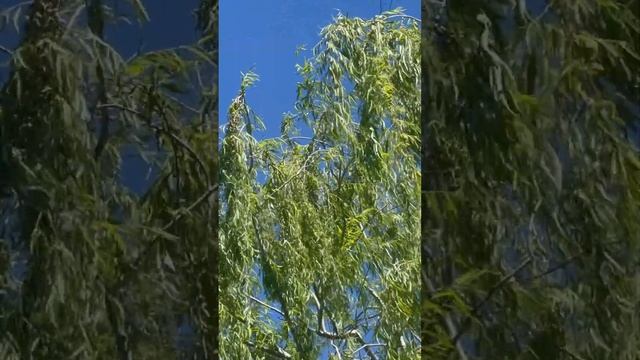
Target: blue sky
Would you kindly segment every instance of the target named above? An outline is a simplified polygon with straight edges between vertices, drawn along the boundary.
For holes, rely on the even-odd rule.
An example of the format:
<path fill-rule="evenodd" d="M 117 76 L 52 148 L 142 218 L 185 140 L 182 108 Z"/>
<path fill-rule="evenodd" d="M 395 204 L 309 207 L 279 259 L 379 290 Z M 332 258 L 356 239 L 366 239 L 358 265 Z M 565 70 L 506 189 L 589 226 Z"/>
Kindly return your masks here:
<path fill-rule="evenodd" d="M 310 55 L 310 51 L 305 51 L 295 56 L 297 46 L 304 45 L 310 50 L 319 40 L 319 32 L 321 28 L 330 23 L 339 10 L 345 15 L 369 18 L 385 10 L 401 7 L 410 15 L 420 17 L 420 2 L 416 0 L 288 0 L 271 1 L 251 0 L 220 0 L 220 124 L 226 124 L 226 112 L 231 101 L 238 91 L 242 73 L 252 69 L 260 76 L 260 80 L 250 91 L 247 96 L 249 104 L 257 114 L 263 118 L 267 129 L 262 133 L 254 134 L 259 138 L 278 136 L 282 114 L 293 110 L 296 92 L 296 84 L 299 79 L 294 66 Z"/>

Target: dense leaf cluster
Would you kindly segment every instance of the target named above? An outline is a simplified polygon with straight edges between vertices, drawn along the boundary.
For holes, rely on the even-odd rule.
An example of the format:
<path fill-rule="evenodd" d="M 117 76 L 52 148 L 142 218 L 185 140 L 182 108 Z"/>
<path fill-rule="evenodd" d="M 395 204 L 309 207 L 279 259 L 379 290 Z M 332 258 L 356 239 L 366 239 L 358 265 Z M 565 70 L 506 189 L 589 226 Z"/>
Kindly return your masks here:
<path fill-rule="evenodd" d="M 640 83 L 637 70 L 640 64 L 640 3 L 636 1 L 521 1 L 451 1 L 423 3 L 423 97 L 423 167 L 423 284 L 423 353 L 431 358 L 540 359 L 638 359 L 640 344 L 640 163 L 638 154 Z"/>
<path fill-rule="evenodd" d="M 117 10 L 111 0 L 38 0 L 3 9 L 0 25 L 14 24 L 22 39 L 16 49 L 3 48 L 9 56 L 9 76 L 0 93 L 0 241 L 3 256 L 0 262 L 0 359 L 173 359 L 190 353 L 202 358 L 212 358 L 216 336 L 216 284 L 211 269 L 215 269 L 215 213 L 211 199 L 216 191 L 217 165 L 213 154 L 217 147 L 217 134 L 212 119 L 216 89 L 212 85 L 216 30 L 213 1 L 203 1 L 197 17 L 203 40 L 194 45 L 138 54 L 126 61 L 104 38 L 105 28 L 122 21 L 145 21 L 150 20 L 141 0 L 131 0 Z M 123 166 L 134 161 L 143 164 L 153 173 L 140 194 L 132 191 L 123 183 L 133 175 L 123 173 Z M 185 321 L 195 333 L 190 345 L 178 340 Z"/>
<path fill-rule="evenodd" d="M 313 48 L 313 56 L 298 67 L 301 76 L 295 113 L 284 117 L 281 137 L 256 141 L 252 134 L 263 125 L 248 106 L 245 94 L 257 77 L 252 72 L 245 76 L 239 95 L 230 106 L 221 154 L 221 239 L 220 288 L 221 356 L 228 359 L 271 358 L 314 359 L 327 351 L 332 358 L 408 359 L 419 357 L 419 193 L 420 35 L 417 23 L 396 12 L 389 12 L 368 20 L 339 16 L 321 32 L 321 41 Z M 301 128 L 311 133 L 309 137 L 300 136 Z"/>

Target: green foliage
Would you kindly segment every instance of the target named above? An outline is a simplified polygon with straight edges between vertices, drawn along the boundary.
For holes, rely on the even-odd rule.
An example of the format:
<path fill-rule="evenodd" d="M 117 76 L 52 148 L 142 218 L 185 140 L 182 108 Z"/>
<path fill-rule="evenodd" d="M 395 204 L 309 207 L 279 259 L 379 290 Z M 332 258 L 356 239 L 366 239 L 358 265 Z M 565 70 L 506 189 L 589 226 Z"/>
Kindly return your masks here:
<path fill-rule="evenodd" d="M 269 358 L 316 359 L 324 348 L 348 358 L 364 356 L 392 359 L 418 359 L 420 343 L 418 336 L 419 212 L 419 125 L 420 103 L 419 33 L 417 24 L 397 12 L 389 12 L 370 20 L 339 16 L 323 30 L 312 57 L 298 67 L 301 76 L 295 113 L 284 117 L 281 137 L 256 141 L 252 133 L 263 124 L 246 104 L 245 93 L 257 79 L 253 73 L 246 74 L 239 94 L 230 107 L 221 156 L 222 179 L 220 288 L 221 356 L 228 359 L 262 359 Z M 313 133 L 306 144 L 297 134 L 295 122 L 308 126 Z"/>
<path fill-rule="evenodd" d="M 631 70 L 640 66 L 640 4 L 636 1 L 548 1 L 543 11 L 532 13 L 540 2 L 523 1 L 450 1 L 424 4 L 423 57 L 425 103 L 423 129 L 425 181 L 423 185 L 423 277 L 426 287 L 423 297 L 423 352 L 430 358 L 542 359 L 637 359 L 640 340 L 639 234 L 640 186 L 638 179 L 638 133 L 630 130 L 640 121 L 637 105 L 640 101 L 640 78 Z"/>
<path fill-rule="evenodd" d="M 215 335 L 216 284 L 210 270 L 214 268 L 215 211 L 211 199 L 216 191 L 217 162 L 211 155 L 217 148 L 217 133 L 211 121 L 213 92 L 211 84 L 196 81 L 211 68 L 213 51 L 199 44 L 139 55 L 127 63 L 103 37 L 104 26 L 112 26 L 113 9 L 100 0 L 82 1 L 36 0 L 6 10 L 5 15 L 26 28 L 19 46 L 11 50 L 10 75 L 1 92 L 0 113 L 0 239 L 9 264 L 2 257 L 0 300 L 0 358 L 5 359 L 128 359 L 172 359 L 188 355 L 174 345 L 179 316 L 188 316 L 197 333 L 196 346 L 188 351 L 198 358 L 213 358 Z M 140 156 L 159 172 L 145 194 L 134 194 L 122 184 L 124 156 Z M 142 1 L 132 1 L 133 19 L 149 20 Z M 201 100 L 199 110 L 181 100 L 187 92 L 191 102 Z M 204 37 L 214 27 L 201 26 Z M 86 13 L 89 24 L 77 20 Z"/>

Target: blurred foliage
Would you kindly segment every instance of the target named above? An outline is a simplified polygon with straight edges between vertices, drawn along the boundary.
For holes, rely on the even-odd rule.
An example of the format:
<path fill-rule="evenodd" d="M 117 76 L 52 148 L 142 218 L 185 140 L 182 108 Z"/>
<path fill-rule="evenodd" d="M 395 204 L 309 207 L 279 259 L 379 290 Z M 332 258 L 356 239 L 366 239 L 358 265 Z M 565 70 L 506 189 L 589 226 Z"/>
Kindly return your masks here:
<path fill-rule="evenodd" d="M 422 350 L 427 359 L 638 359 L 640 346 L 640 164 L 639 156 L 640 94 L 640 4 L 637 0 L 453 1 L 423 1 L 422 55 L 423 87 L 423 253 Z"/>
<path fill-rule="evenodd" d="M 0 264 L 0 359 L 140 359 L 213 358 L 216 345 L 217 285 L 212 270 L 215 266 L 216 211 L 213 199 L 217 189 L 217 124 L 213 122 L 217 89 L 212 86 L 216 51 L 212 42 L 217 36 L 217 2 L 203 1 L 194 19 L 203 39 L 196 44 L 138 54 L 127 61 L 102 37 L 106 27 L 125 21 L 152 21 L 141 0 L 116 3 L 108 0 L 34 0 L 3 9 L 0 18 L 1 29 L 12 23 L 22 39 L 18 47 L 3 51 L 11 57 L 8 66 L 9 77 L 0 91 Z M 142 156 L 156 172 L 145 194 L 133 194 L 121 181 L 134 175 L 123 173 L 124 157 Z M 187 319 L 195 333 L 190 347 L 177 340 L 183 319 Z"/>

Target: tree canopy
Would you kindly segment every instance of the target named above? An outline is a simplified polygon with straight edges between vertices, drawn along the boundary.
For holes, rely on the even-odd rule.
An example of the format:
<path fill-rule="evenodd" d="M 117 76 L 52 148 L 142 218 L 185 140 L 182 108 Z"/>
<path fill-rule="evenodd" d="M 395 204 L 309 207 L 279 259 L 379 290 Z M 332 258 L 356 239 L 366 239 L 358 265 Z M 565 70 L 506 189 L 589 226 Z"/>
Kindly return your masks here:
<path fill-rule="evenodd" d="M 422 67 L 423 75 L 423 234 L 422 265 L 423 281 L 422 316 L 423 352 L 428 358 L 539 359 L 638 359 L 640 344 L 640 162 L 638 154 L 640 79 L 636 70 L 640 64 L 640 3 L 636 1 L 504 1 L 423 1 Z"/>
<path fill-rule="evenodd" d="M 220 290 L 221 357 L 231 359 L 268 358 L 315 359 L 323 356 L 333 358 L 414 359 L 419 357 L 419 296 L 420 62 L 420 35 L 417 22 L 398 12 L 388 12 L 369 20 L 339 16 L 321 31 L 321 41 L 315 46 L 311 57 L 298 67 L 301 78 L 295 110 L 281 121 L 281 137 L 257 140 L 253 136 L 263 125 L 246 100 L 246 93 L 258 77 L 252 73 L 246 74 L 237 97 L 229 108 L 221 153 Z"/>
<path fill-rule="evenodd" d="M 1 47 L 9 56 L 9 76 L 0 93 L 0 236 L 3 256 L 0 260 L 0 359 L 173 359 L 183 356 L 212 359 L 216 348 L 217 285 L 215 276 L 215 202 L 217 165 L 214 153 L 217 148 L 217 126 L 213 120 L 218 91 L 213 85 L 217 31 L 217 1 L 202 0 L 193 20 L 202 35 L 198 43 L 137 54 L 126 60 L 105 38 L 105 29 L 123 21 L 150 21 L 142 0 L 133 0 L 121 3 L 104 0 L 34 0 L 3 9 L 0 20 L 3 29 L 12 24 L 22 37 L 18 48 Z M 153 175 L 142 194 L 125 187 L 123 165 L 132 157 L 143 158 Z M 180 344 L 177 339 L 184 322 L 196 333 L 191 345 Z"/>

